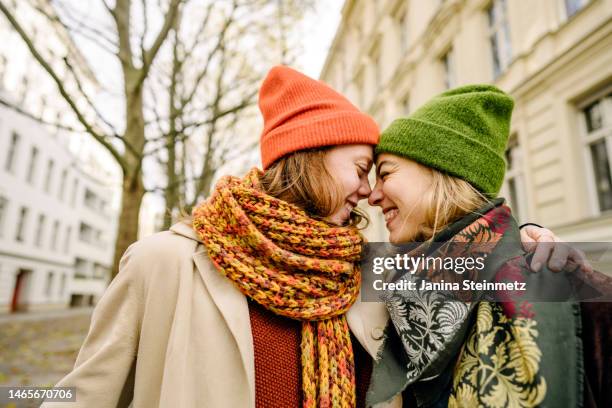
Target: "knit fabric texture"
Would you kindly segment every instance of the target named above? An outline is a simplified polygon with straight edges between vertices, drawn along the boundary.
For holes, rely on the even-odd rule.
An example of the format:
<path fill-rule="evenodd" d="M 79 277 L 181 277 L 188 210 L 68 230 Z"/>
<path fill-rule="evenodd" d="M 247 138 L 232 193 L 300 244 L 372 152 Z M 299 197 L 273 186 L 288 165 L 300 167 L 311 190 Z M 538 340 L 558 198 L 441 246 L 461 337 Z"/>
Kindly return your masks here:
<path fill-rule="evenodd" d="M 514 103 L 511 97 L 494 86 L 488 85 L 468 85 L 445 92 L 435 97 L 408 117 L 396 120 L 382 132 L 380 142 L 376 149 L 376 153 L 390 153 L 405 157 L 467 181 L 484 194 L 492 198 L 498 194 L 502 184 L 506 167 L 504 155 L 509 135 L 511 115 Z"/>
<path fill-rule="evenodd" d="M 297 407 L 301 405 L 302 398 L 300 369 L 301 351 L 300 347 L 301 323 L 295 320 L 276 315 L 254 301 L 249 301 L 249 312 L 254 350 L 255 382 L 255 408 L 274 408 Z"/>
<path fill-rule="evenodd" d="M 263 168 L 266 169 L 278 159 L 288 154 L 301 150 L 335 145 L 352 144 L 378 144 L 380 129 L 371 117 L 361 112 L 343 96 L 324 83 L 313 79 L 286 66 L 275 66 L 270 70 L 261 87 L 259 95 L 259 107 L 264 119 L 264 128 L 261 136 L 260 145 Z"/>
<path fill-rule="evenodd" d="M 254 349 L 255 371 L 255 408 L 275 408 L 296 407 L 300 406 L 302 400 L 300 366 L 300 341 L 301 325 L 298 321 L 274 314 L 255 302 L 249 301 L 249 311 Z M 356 384 L 356 408 L 366 408 L 366 395 L 370 381 L 372 369 L 372 358 L 356 339 L 351 335 L 351 342 L 354 353 Z"/>
<path fill-rule="evenodd" d="M 345 313 L 358 297 L 361 278 L 358 264 L 364 239 L 356 228 L 332 226 L 324 221 L 315 220 L 298 207 L 273 197 L 262 191 L 259 180 L 262 173 L 257 169 L 253 169 L 242 179 L 230 176 L 223 177 L 217 184 L 211 197 L 193 210 L 193 227 L 204 244 L 215 267 L 235 285 L 241 292 L 273 313 L 302 321 L 301 354 L 303 407 L 355 407 L 355 373 L 353 352 Z"/>

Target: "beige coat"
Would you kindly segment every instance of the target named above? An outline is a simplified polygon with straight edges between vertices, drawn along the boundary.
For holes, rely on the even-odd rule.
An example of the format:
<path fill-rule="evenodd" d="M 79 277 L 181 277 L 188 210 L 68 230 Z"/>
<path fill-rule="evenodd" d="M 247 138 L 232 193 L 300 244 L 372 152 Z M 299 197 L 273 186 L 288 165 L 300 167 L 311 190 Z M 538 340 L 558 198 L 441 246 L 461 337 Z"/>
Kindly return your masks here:
<path fill-rule="evenodd" d="M 211 263 L 205 249 L 190 226 L 180 223 L 166 231 L 153 235 L 130 246 L 121 260 L 120 271 L 100 300 L 92 316 L 91 326 L 72 371 L 56 386 L 76 386 L 76 403 L 45 403 L 42 407 L 124 407 L 133 402 L 133 407 L 254 407 L 255 393 L 253 342 L 247 300 Z M 388 317 L 383 304 L 357 302 L 347 313 L 348 323 L 356 338 L 371 355 L 375 356 L 380 343 L 380 338 Z M 388 406 L 402 406 L 399 396 Z"/>

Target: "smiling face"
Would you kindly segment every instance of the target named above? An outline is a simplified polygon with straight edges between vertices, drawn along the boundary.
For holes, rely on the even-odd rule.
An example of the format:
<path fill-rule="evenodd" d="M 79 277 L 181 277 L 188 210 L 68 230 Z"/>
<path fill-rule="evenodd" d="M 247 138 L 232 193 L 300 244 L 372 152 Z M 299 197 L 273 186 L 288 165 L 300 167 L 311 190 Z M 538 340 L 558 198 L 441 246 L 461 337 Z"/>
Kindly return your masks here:
<path fill-rule="evenodd" d="M 353 145 L 341 145 L 330 148 L 324 158 L 324 163 L 329 174 L 338 185 L 337 192 L 336 204 L 330 214 L 324 218 L 327 222 L 338 225 L 342 225 L 346 224 L 359 201 L 368 197 L 371 191 L 368 179 L 368 174 L 373 164 L 373 146 L 364 144 L 355 144 Z"/>
<path fill-rule="evenodd" d="M 422 224 L 425 222 L 429 208 L 432 179 L 432 170 L 415 162 L 395 155 L 382 153 L 378 156 L 376 165 L 377 177 L 376 185 L 372 191 L 368 200 L 370 205 L 381 207 L 385 218 L 386 226 L 389 232 L 389 242 L 396 244 L 413 240 L 419 235 Z"/>

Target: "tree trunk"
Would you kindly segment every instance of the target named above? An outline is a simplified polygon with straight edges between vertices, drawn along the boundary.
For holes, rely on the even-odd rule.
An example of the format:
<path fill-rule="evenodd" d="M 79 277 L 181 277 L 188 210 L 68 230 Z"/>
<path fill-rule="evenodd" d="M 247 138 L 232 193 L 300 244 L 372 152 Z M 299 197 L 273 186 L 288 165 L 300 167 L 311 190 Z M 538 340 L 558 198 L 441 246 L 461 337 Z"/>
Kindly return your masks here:
<path fill-rule="evenodd" d="M 122 190 L 121 209 L 119 219 L 113 264 L 111 274 L 111 279 L 115 277 L 119 270 L 119 261 L 128 247 L 138 239 L 139 214 L 142 201 L 145 191 L 141 174 L 133 178 L 124 176 Z"/>
<path fill-rule="evenodd" d="M 145 140 L 144 133 L 145 126 L 143 111 L 142 86 L 137 80 L 137 72 L 126 69 L 124 77 L 126 82 L 125 86 L 126 102 L 125 110 L 126 114 L 126 129 L 124 135 L 125 142 L 133 146 L 134 151 L 141 157 L 134 156 L 127 150 L 124 155 L 128 171 L 123 173 L 122 200 L 114 258 L 111 277 L 115 277 L 119 271 L 119 261 L 128 247 L 138 239 L 139 214 L 142 201 L 145 192 L 142 169 L 142 155 Z"/>
<path fill-rule="evenodd" d="M 177 177 L 175 165 L 176 158 L 175 145 L 175 137 L 171 131 L 171 133 L 167 140 L 167 146 L 168 156 L 166 165 L 167 179 L 167 186 L 164 192 L 165 204 L 165 208 L 163 220 L 162 230 L 167 230 L 171 225 L 173 221 L 173 213 L 178 204 L 178 200 Z"/>

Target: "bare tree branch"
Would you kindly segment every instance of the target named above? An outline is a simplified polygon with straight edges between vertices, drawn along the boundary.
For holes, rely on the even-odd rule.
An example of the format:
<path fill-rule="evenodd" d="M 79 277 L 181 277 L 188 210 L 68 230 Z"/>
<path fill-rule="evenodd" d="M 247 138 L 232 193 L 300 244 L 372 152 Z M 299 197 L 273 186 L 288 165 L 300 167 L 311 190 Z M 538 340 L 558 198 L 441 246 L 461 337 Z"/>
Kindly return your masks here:
<path fill-rule="evenodd" d="M 227 31 L 233 21 L 233 15 L 236 9 L 235 2 L 232 10 L 218 36 L 218 39 L 214 48 L 208 56 L 207 60 L 205 65 L 198 76 L 197 76 L 191 91 L 185 97 L 181 98 L 181 108 L 179 109 L 184 109 L 188 103 L 192 100 L 202 80 L 207 74 L 212 60 L 214 55 L 224 47 L 224 39 Z"/>
<path fill-rule="evenodd" d="M 148 15 L 147 0 L 141 0 L 142 13 L 143 17 L 143 31 L 140 38 L 140 43 L 141 57 L 144 62 L 145 54 L 146 54 L 145 47 L 145 43 L 146 35 L 148 31 Z"/>
<path fill-rule="evenodd" d="M 108 33 L 107 33 L 102 30 L 85 23 L 91 20 L 87 15 L 82 15 L 74 16 L 73 13 L 69 7 L 63 4 L 63 2 L 56 0 L 55 2 L 61 10 L 61 14 L 67 18 L 73 24 L 77 26 L 71 25 L 67 22 L 62 21 L 58 15 L 54 13 L 50 13 L 49 10 L 44 10 L 43 7 L 37 6 L 36 9 L 52 21 L 56 20 L 73 31 L 78 32 L 83 35 L 87 35 L 89 38 L 103 40 L 106 44 L 114 49 L 119 48 L 116 39 L 111 38 Z"/>
<path fill-rule="evenodd" d="M 203 40 L 205 32 L 213 10 L 214 2 L 211 2 L 208 6 L 204 17 L 199 28 L 196 33 L 194 40 L 190 47 L 186 48 L 189 50 L 187 52 L 180 62 L 182 67 L 185 62 L 189 60 L 189 59 L 193 53 L 197 48 L 198 44 Z"/>
<path fill-rule="evenodd" d="M 95 139 L 106 148 L 124 171 L 126 170 L 126 165 L 124 159 L 114 146 L 108 141 L 106 136 L 97 132 L 94 128 L 86 119 L 64 87 L 63 82 L 58 76 L 49 64 L 38 51 L 31 40 L 22 27 L 12 14 L 2 2 L 0 2 L 0 10 L 20 36 L 33 56 L 41 66 L 51 77 L 55 83 L 60 93 L 75 114 L 78 120 Z"/>
<path fill-rule="evenodd" d="M 94 43 L 103 50 L 113 55 L 116 55 L 117 49 L 117 43 L 107 38 L 105 34 L 95 28 L 86 26 L 83 22 L 83 20 L 75 20 L 76 26 L 67 23 L 61 20 L 59 16 L 51 13 L 42 6 L 38 5 L 33 7 L 53 24 L 59 24 L 68 32 L 72 32 L 82 36 L 88 40 Z M 64 11 L 63 14 L 69 16 L 68 12 Z"/>
<path fill-rule="evenodd" d="M 109 9 L 110 12 L 115 22 L 119 41 L 119 49 L 117 55 L 122 63 L 125 72 L 129 72 L 134 69 L 130 39 L 130 0 L 117 0 L 114 9 Z"/>
<path fill-rule="evenodd" d="M 64 56 L 62 59 L 70 72 L 77 86 L 78 91 L 95 113 L 100 120 L 110 129 L 114 137 L 119 137 L 117 132 L 113 124 L 108 121 L 99 111 L 89 97 L 85 91 L 79 78 L 73 66 L 70 62 L 68 56 Z"/>
<path fill-rule="evenodd" d="M 179 10 L 179 6 L 182 2 L 182 0 L 171 0 L 166 13 L 163 25 L 151 47 L 146 51 L 143 58 L 139 81 L 137 82 L 136 87 L 138 87 L 144 80 L 147 76 L 153 61 L 166 38 L 170 30 L 175 23 Z"/>
<path fill-rule="evenodd" d="M 109 5 L 106 0 L 101 0 L 102 3 L 106 9 L 111 15 L 113 14 L 113 10 Z"/>
<path fill-rule="evenodd" d="M 15 105 L 0 97 L 0 104 L 20 114 L 36 121 L 44 125 L 51 126 L 55 128 L 75 133 L 87 133 L 86 129 L 79 129 L 59 123 L 51 122 L 45 120 L 41 117 L 33 114 L 27 111 L 16 105 Z"/>

